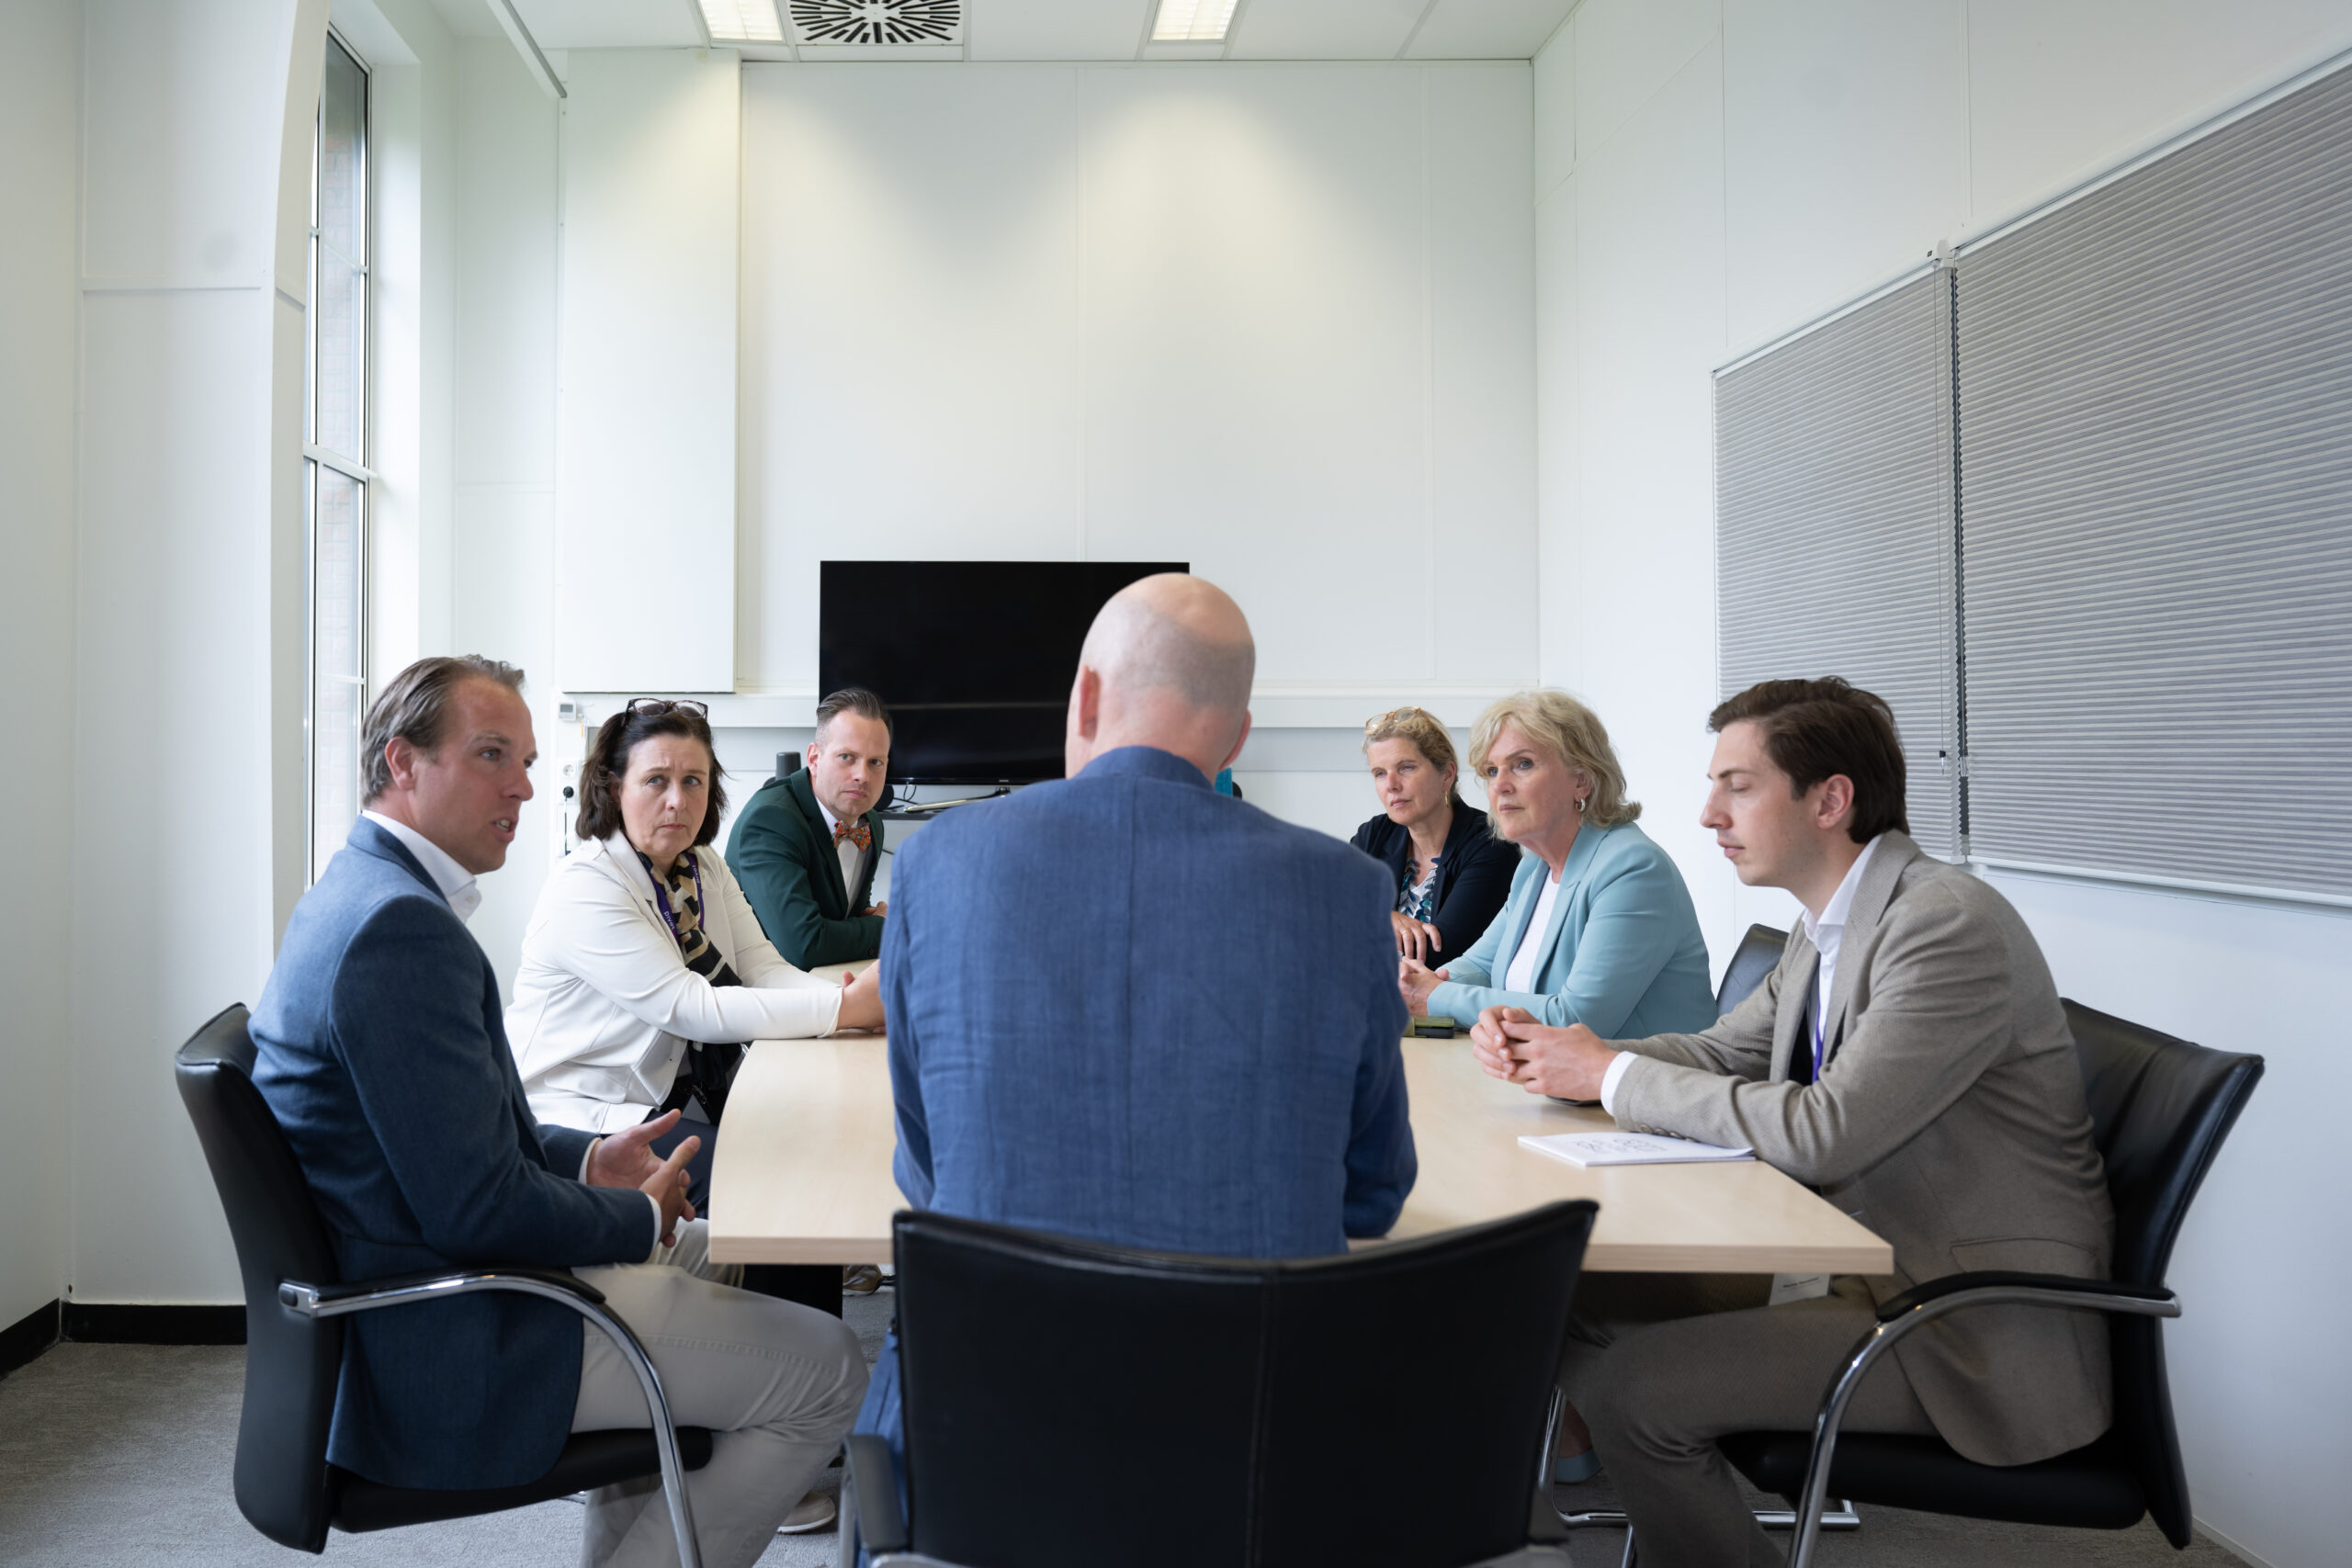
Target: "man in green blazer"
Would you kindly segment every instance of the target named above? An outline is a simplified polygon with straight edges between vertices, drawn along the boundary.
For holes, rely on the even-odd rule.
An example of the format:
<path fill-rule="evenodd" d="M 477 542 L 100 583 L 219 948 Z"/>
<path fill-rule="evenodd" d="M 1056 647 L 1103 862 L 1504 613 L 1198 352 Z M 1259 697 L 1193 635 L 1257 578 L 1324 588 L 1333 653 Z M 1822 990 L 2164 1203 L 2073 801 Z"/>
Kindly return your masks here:
<path fill-rule="evenodd" d="M 875 693 L 852 687 L 827 696 L 817 707 L 817 730 L 799 772 L 764 783 L 737 818 L 725 857 L 767 936 L 785 959 L 801 969 L 875 958 L 879 951 L 887 906 L 869 902 L 885 840 L 878 808 L 886 779 L 892 730 L 888 711 Z"/>

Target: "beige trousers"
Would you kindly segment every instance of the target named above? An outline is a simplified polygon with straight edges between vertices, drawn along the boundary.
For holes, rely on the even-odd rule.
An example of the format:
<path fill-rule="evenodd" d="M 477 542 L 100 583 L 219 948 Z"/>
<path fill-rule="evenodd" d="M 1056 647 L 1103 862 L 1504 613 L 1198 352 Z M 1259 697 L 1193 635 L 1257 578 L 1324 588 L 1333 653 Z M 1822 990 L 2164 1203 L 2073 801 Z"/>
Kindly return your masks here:
<path fill-rule="evenodd" d="M 811 1308 L 734 1289 L 741 1268 L 709 1262 L 706 1222 L 681 1224 L 676 1244 L 659 1263 L 579 1269 L 577 1276 L 605 1293 L 610 1308 L 634 1330 L 654 1361 L 675 1424 L 714 1431 L 712 1461 L 687 1479 L 698 1544 L 706 1568 L 751 1568 L 770 1543 L 777 1527 L 830 1462 L 854 1423 L 869 1375 L 855 1336 L 842 1320 Z M 593 1492 L 581 1556 L 584 1568 L 676 1568 L 678 1560 L 669 1509 L 657 1477 Z M 650 1418 L 634 1373 L 601 1330 L 583 1324 L 583 1361 L 573 1431 L 646 1427 Z"/>
<path fill-rule="evenodd" d="M 1561 1387 L 1584 1418 L 1634 1529 L 1643 1568 L 1778 1568 L 1784 1552 L 1757 1524 L 1714 1438 L 1741 1430 L 1810 1430 L 1830 1378 L 1874 1320 L 1873 1304 L 1859 1279 L 1839 1278 L 1828 1296 L 1766 1307 L 1769 1277 L 1590 1274 L 1580 1279 L 1561 1371 Z M 1862 1380 L 1841 1431 L 1933 1435 L 1934 1429 L 1894 1357 L 1886 1357 Z"/>

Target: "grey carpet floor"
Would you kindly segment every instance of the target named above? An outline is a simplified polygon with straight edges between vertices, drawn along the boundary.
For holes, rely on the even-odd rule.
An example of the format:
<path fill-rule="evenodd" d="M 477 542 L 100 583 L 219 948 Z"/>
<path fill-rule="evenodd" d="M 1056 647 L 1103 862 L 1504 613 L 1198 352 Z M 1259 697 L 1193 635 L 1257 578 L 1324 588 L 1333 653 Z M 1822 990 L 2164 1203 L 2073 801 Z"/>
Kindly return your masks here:
<path fill-rule="evenodd" d="M 0 1382 L 0 1563 L 16 1568 L 224 1568 L 310 1561 L 257 1536 L 236 1512 L 229 1480 L 243 1372 L 242 1348 L 62 1344 Z M 2002 1526 L 1866 1507 L 1860 1531 L 1826 1537 L 1817 1561 L 1826 1568 L 1901 1565 L 1913 1568 L 2222 1568 L 2239 1560 L 2201 1538 L 2177 1555 L 2149 1524 L 2114 1534 Z M 375 1535 L 331 1537 L 324 1557 L 332 1563 L 406 1568 L 573 1568 L 578 1559 L 582 1509 L 566 1502 L 511 1513 Z M 831 1532 L 777 1540 L 762 1558 L 762 1568 L 810 1568 L 837 1562 L 838 1540 Z M 1572 1541 L 1575 1568 L 1611 1568 L 1621 1559 L 1623 1531 L 1591 1530 Z M 888 1319 L 889 1296 L 847 1299 L 845 1313 L 872 1356 Z M 1614 1496 L 1606 1478 L 1555 1493 L 1562 1507 L 1611 1507 Z M 1035 1507 L 1039 1500 L 1008 1499 L 1008 1506 Z"/>

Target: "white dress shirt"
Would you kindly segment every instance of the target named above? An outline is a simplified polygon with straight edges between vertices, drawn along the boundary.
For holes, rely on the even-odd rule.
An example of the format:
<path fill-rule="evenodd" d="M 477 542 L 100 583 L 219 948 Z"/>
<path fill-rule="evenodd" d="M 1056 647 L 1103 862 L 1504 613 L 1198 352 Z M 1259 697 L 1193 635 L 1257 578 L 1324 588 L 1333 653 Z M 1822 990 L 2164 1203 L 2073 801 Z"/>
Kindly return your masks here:
<path fill-rule="evenodd" d="M 1503 976 L 1503 990 L 1525 994 L 1532 991 L 1545 950 L 1545 939 L 1560 889 L 1559 876 L 1555 873 L 1549 877 L 1541 893 L 1521 942 Z"/>
<path fill-rule="evenodd" d="M 840 840 L 835 845 L 843 876 L 846 895 L 852 902 L 847 913 L 852 918 L 861 912 L 855 904 L 865 856 L 868 852 L 849 840 Z M 817 801 L 829 835 L 838 831 L 839 819 L 820 799 Z"/>
<path fill-rule="evenodd" d="M 1843 931 L 1859 883 L 1883 835 L 1871 839 L 1851 866 L 1817 920 L 1809 911 L 1801 911 L 1801 923 L 1819 955 L 1815 1011 L 1809 1022 L 1811 1039 L 1826 1048 L 1827 1021 Z M 1816 1063 L 1816 1076 L 1825 1063 Z"/>
<path fill-rule="evenodd" d="M 1809 910 L 1800 909 L 1800 921 L 1819 956 L 1816 1006 L 1802 1047 L 1812 1051 L 1815 1040 L 1826 1040 L 1826 1023 L 1843 930 L 1860 881 L 1883 835 L 1871 839 L 1849 869 L 1817 920 Z M 1603 1109 L 1613 1115 L 1613 1093 L 1634 1057 L 1633 1053 L 1620 1051 L 1605 1071 L 1600 1095 Z"/>
<path fill-rule="evenodd" d="M 476 877 L 435 842 L 414 829 L 379 812 L 367 809 L 361 815 L 391 834 L 415 856 L 460 921 L 468 921 L 482 901 Z"/>
<path fill-rule="evenodd" d="M 361 815 L 391 834 L 416 857 L 461 922 L 468 921 L 482 901 L 477 878 L 435 842 L 413 828 L 378 811 L 365 810 Z M 655 1221 L 655 1238 L 648 1261 L 660 1256 L 662 1210 L 660 1201 L 648 1192 Z M 592 1140 L 575 1178 L 584 1182 L 596 1144 L 602 1139 Z"/>

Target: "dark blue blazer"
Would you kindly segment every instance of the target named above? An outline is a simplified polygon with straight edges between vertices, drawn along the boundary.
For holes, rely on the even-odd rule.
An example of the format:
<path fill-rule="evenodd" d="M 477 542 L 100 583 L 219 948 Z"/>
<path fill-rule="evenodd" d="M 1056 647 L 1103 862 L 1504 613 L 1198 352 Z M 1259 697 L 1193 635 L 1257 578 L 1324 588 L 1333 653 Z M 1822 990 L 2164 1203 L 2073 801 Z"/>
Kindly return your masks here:
<path fill-rule="evenodd" d="M 499 986 L 491 963 L 418 863 L 392 835 L 363 818 L 296 909 L 250 1025 L 257 1050 L 255 1082 L 290 1142 L 326 1225 L 345 1280 L 493 1263 L 566 1267 L 645 1260 L 655 1240 L 652 1207 L 638 1190 L 590 1188 L 575 1179 L 593 1134 L 534 1123 L 504 1035 Z M 481 1294 L 350 1316 L 328 1452 L 332 1461 L 377 1482 L 415 1488 L 494 1487 L 532 1481 L 551 1466 L 572 1423 L 582 1355 L 582 1320 L 560 1304 L 511 1294 Z"/>
<path fill-rule="evenodd" d="M 1417 1173 L 1399 1043 L 1407 1020 L 1396 985 L 1389 874 L 1352 848 L 1216 792 L 1194 766 L 1165 751 L 1135 746 L 1101 754 L 1080 775 L 944 814 L 898 851 L 880 961 L 899 1134 L 895 1171 L 900 1190 L 919 1207 L 1084 1237 L 1189 1253 L 1271 1258 L 1328 1254 L 1391 1227 Z"/>

